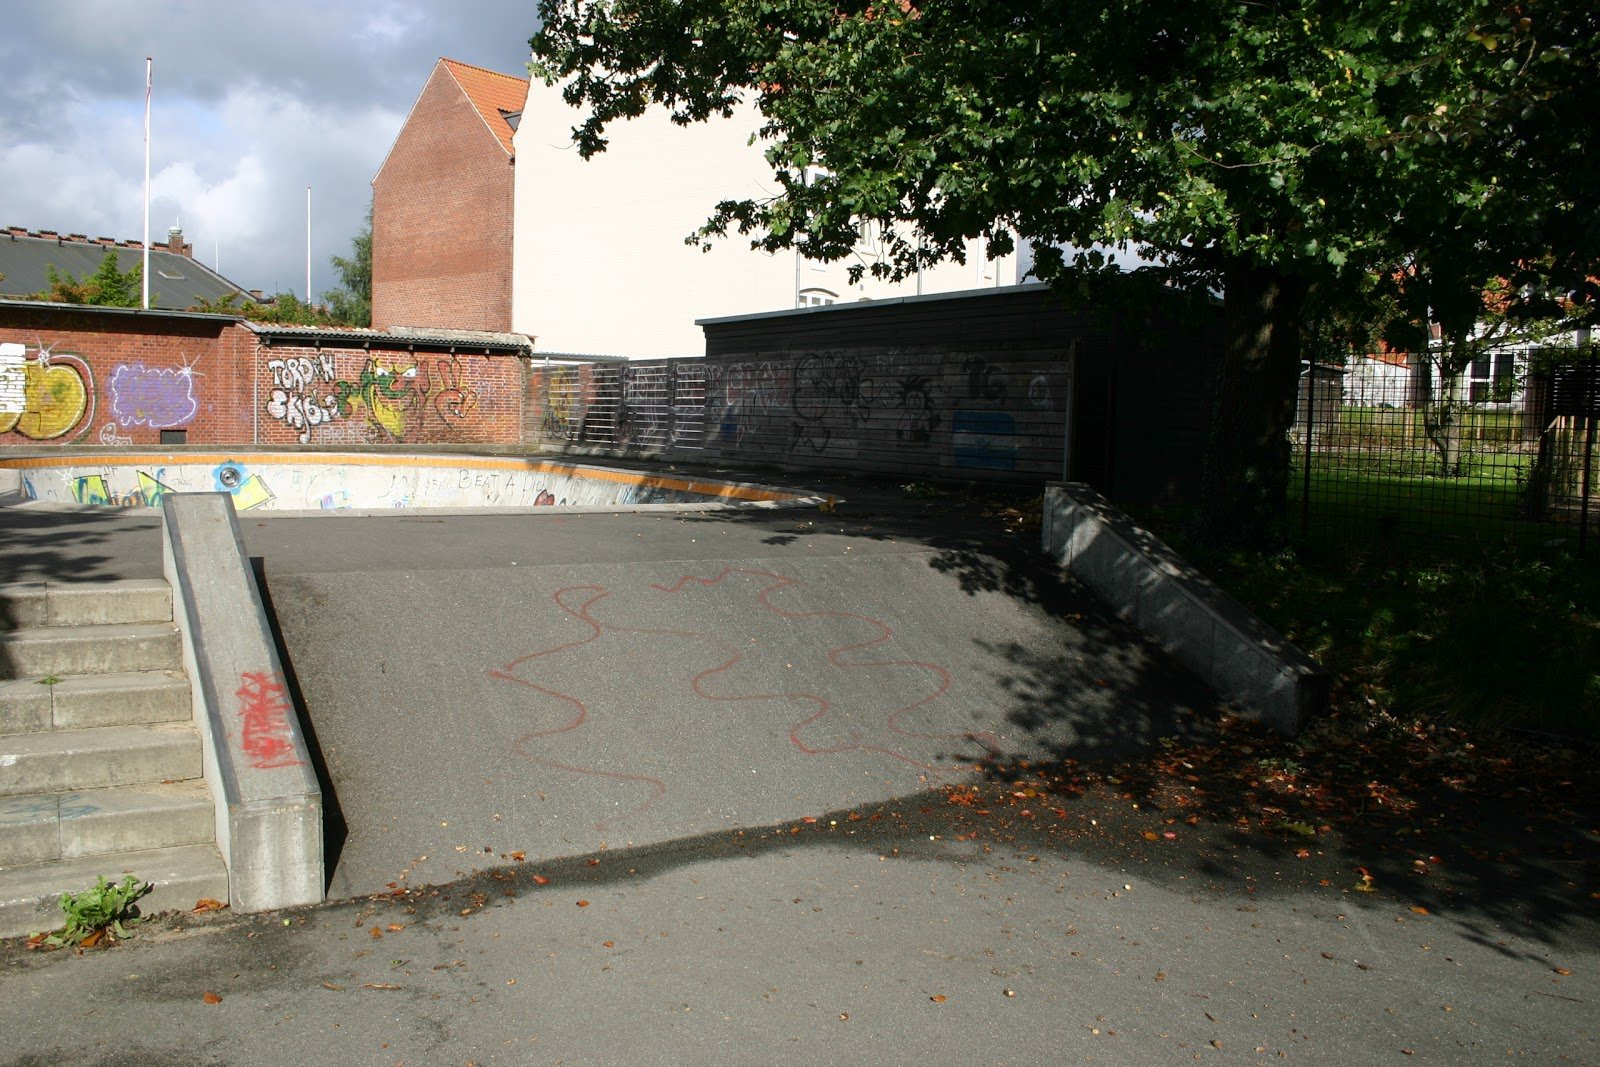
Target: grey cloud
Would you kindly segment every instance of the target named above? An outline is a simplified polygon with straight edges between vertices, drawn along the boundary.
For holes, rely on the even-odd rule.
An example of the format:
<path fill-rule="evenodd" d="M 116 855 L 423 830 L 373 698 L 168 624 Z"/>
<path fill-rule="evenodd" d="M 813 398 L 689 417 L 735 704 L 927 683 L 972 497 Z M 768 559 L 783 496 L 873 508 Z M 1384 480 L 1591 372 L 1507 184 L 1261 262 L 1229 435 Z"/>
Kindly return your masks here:
<path fill-rule="evenodd" d="M 364 216 L 373 174 L 438 57 L 446 56 L 507 73 L 524 75 L 528 38 L 536 28 L 536 4 L 484 0 L 391 2 L 282 0 L 268 5 L 202 0 L 60 0 L 53 4 L 14 5 L 0 41 L 0 144 L 0 223 L 129 238 L 139 236 L 144 56 L 155 59 L 153 236 L 159 240 L 176 217 L 208 264 L 220 248 L 222 273 L 250 288 L 288 288 L 304 296 L 304 189 L 314 189 L 313 288 L 319 292 L 332 285 L 328 256 L 345 253 Z"/>

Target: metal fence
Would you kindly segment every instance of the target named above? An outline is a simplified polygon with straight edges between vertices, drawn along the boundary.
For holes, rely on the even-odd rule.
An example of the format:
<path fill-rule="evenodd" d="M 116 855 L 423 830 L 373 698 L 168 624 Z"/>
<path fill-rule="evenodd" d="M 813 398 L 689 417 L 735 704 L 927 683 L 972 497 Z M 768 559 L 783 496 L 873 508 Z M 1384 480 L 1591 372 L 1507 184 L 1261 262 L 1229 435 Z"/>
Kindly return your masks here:
<path fill-rule="evenodd" d="M 535 368 L 529 377 L 532 400 L 537 416 L 536 439 L 611 448 L 656 451 L 668 448 L 697 449 L 703 447 L 706 373 L 702 363 L 683 361 L 640 361 L 629 365 L 591 364 Z"/>
<path fill-rule="evenodd" d="M 1585 554 L 1600 524 L 1600 486 L 1596 482 L 1596 423 L 1600 413 L 1600 366 L 1593 349 L 1507 351 L 1487 354 L 1453 373 L 1428 356 L 1383 355 L 1358 358 L 1342 366 L 1314 364 L 1303 369 L 1293 433 L 1292 499 L 1302 536 L 1357 539 L 1395 545 L 1422 539 L 1563 539 Z"/>

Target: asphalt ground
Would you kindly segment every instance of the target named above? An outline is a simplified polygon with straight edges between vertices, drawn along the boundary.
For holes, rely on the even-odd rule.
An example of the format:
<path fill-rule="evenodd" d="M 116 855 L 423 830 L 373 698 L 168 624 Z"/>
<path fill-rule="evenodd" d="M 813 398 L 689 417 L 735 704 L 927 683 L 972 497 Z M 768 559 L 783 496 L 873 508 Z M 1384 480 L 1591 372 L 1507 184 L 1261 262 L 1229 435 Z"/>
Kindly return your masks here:
<path fill-rule="evenodd" d="M 1040 563 L 1035 532 L 992 504 L 955 495 L 929 500 L 848 484 L 835 511 L 241 519 L 248 550 L 259 558 L 329 786 L 333 905 L 274 915 L 164 918 L 110 951 L 29 953 L 17 941 L 0 948 L 0 1061 L 15 1063 L 1099 1062 L 1111 1063 L 1595 1061 L 1598 945 L 1593 911 L 1553 911 L 1535 885 L 1513 904 L 1467 891 L 1429 909 L 1394 891 L 1358 892 L 1341 855 L 1300 864 L 1213 825 L 1157 835 L 1135 801 L 989 811 L 954 802 L 989 766 L 1104 756 L 1177 732 L 1206 733 L 1217 713 L 1203 690 Z M 152 518 L 0 509 L 0 565 L 29 576 L 60 564 L 79 577 L 159 574 L 159 531 Z"/>

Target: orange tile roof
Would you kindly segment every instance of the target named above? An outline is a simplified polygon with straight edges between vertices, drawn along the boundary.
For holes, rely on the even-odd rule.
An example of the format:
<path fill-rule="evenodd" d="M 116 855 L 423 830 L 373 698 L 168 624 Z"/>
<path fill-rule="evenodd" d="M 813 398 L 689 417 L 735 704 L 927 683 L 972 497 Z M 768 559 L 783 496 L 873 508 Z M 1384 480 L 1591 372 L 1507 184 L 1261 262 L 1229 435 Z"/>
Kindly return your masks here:
<path fill-rule="evenodd" d="M 519 112 L 524 107 L 529 87 L 529 80 L 495 72 L 442 57 L 440 62 L 457 82 L 489 128 L 497 137 L 508 154 L 513 154 L 512 131 L 501 112 Z"/>

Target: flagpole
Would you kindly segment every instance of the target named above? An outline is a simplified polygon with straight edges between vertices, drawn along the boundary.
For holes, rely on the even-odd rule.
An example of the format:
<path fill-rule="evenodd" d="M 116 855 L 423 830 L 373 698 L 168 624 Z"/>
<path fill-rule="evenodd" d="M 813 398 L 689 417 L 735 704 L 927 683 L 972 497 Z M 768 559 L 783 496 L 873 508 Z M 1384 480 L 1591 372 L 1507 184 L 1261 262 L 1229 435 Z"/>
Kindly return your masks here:
<path fill-rule="evenodd" d="M 142 308 L 148 310 L 150 303 L 150 146 L 151 125 L 150 120 L 153 58 L 147 57 L 147 78 L 145 104 L 144 135 L 145 141 L 144 172 L 143 239 L 142 267 L 141 271 L 142 287 Z"/>
<path fill-rule="evenodd" d="M 308 185 L 306 191 L 306 302 L 309 307 L 313 302 L 311 291 L 311 241 L 312 237 L 311 202 L 312 188 Z"/>

